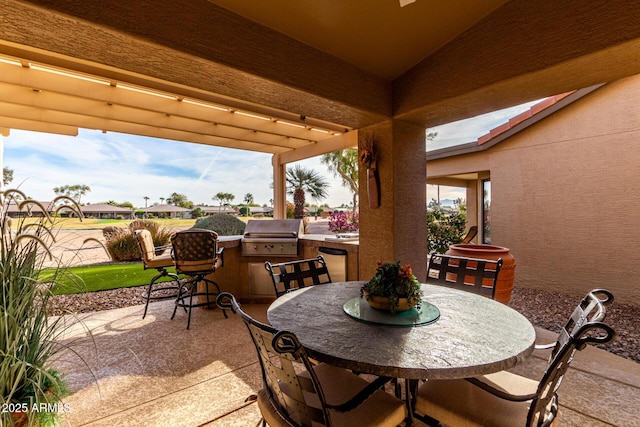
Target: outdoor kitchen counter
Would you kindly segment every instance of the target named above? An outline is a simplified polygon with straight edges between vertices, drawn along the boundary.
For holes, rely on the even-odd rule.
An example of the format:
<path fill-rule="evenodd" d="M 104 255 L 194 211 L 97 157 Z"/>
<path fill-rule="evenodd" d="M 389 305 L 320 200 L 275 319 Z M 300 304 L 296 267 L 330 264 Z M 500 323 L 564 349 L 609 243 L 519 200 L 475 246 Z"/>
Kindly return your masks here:
<path fill-rule="evenodd" d="M 241 241 L 243 236 L 239 235 L 231 236 L 219 236 L 218 241 L 219 246 L 224 248 L 223 257 L 224 265 L 209 277 L 218 283 L 223 291 L 227 291 L 232 293 L 244 303 L 269 303 L 275 299 L 275 295 L 267 294 L 263 291 L 257 292 L 251 284 L 255 279 L 254 274 L 259 273 L 269 274 L 262 268 L 254 268 L 250 275 L 250 265 L 264 265 L 264 261 L 281 262 L 290 261 L 296 259 L 304 259 L 316 257 L 320 254 L 319 249 L 323 247 L 335 249 L 341 249 L 346 251 L 346 280 L 359 280 L 358 273 L 359 246 L 357 241 L 346 241 L 324 240 L 332 235 L 314 234 L 303 234 L 298 241 L 299 249 L 297 257 L 282 257 L 246 256 L 242 255 Z"/>
<path fill-rule="evenodd" d="M 228 248 L 235 247 L 239 247 L 241 243 L 242 236 L 240 235 L 235 235 L 233 236 L 219 236 L 218 239 L 218 243 L 220 247 Z"/>
<path fill-rule="evenodd" d="M 303 247 L 327 247 L 346 250 L 349 252 L 358 252 L 359 240 L 326 240 L 327 237 L 331 238 L 333 236 L 322 234 L 304 234 L 299 239 L 300 245 Z M 226 248 L 238 247 L 241 245 L 242 235 L 235 235 L 233 236 L 219 236 L 218 238 L 219 246 Z M 302 257 L 306 258 L 308 257 L 304 256 Z"/>

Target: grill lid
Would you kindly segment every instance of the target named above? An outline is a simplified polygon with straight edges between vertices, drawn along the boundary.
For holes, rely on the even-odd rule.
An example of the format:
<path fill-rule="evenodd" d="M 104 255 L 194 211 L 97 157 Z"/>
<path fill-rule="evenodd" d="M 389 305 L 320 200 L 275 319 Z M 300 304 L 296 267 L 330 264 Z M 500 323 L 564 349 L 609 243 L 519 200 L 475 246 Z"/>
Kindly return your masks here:
<path fill-rule="evenodd" d="M 297 238 L 303 234 L 304 234 L 303 224 L 301 219 L 287 219 L 285 220 L 249 220 L 246 225 L 244 235 L 245 238 L 270 238 L 274 239 L 283 238 Z"/>

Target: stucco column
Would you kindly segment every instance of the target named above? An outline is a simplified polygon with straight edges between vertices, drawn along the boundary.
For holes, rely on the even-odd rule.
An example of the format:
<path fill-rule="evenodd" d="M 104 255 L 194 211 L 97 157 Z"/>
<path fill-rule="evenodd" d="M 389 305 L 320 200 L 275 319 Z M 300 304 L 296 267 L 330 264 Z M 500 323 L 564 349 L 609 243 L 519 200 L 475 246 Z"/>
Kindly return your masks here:
<path fill-rule="evenodd" d="M 274 210 L 273 215 L 275 219 L 286 219 L 286 164 L 281 164 L 279 154 L 274 154 L 272 158 L 273 174 L 273 192 Z"/>
<path fill-rule="evenodd" d="M 376 268 L 377 261 L 392 261 L 398 258 L 403 264 L 408 263 L 412 265 L 414 273 L 420 281 L 424 281 L 426 276 L 427 251 L 426 232 L 426 133 L 425 128 L 397 120 L 392 120 L 381 124 L 360 130 L 358 141 L 359 151 L 363 148 L 368 134 L 373 136 L 377 160 L 377 166 L 380 188 L 380 206 L 376 208 L 369 208 L 367 193 L 366 172 L 361 166 L 359 174 L 360 221 L 359 274 L 361 280 L 366 280 L 372 276 Z"/>

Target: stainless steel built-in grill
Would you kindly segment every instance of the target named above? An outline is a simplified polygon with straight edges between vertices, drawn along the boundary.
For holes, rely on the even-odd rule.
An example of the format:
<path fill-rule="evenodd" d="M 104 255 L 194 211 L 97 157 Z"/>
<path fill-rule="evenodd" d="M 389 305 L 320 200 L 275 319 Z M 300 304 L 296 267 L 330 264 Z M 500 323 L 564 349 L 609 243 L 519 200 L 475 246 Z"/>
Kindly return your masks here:
<path fill-rule="evenodd" d="M 286 220 L 248 220 L 242 242 L 242 255 L 247 256 L 298 256 L 298 238 L 304 233 L 303 224 L 301 219 L 290 219 Z"/>

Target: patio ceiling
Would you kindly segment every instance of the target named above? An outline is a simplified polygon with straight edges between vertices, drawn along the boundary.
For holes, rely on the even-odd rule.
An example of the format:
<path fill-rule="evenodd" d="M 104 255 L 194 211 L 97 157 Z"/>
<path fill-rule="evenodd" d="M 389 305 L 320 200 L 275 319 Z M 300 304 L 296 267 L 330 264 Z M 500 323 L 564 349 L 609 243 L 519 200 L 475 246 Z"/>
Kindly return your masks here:
<path fill-rule="evenodd" d="M 78 135 L 78 127 L 184 141 L 281 155 L 280 162 L 289 162 L 351 146 L 357 145 L 357 134 L 351 126 L 316 118 L 308 118 L 296 111 L 289 111 L 175 83 L 132 74 L 123 70 L 114 73 L 97 64 L 89 67 L 71 58 L 64 58 L 5 42 L 4 51 L 15 55 L 0 55 L 0 134 L 8 135 L 11 128 L 69 135 Z M 463 15 L 459 13 L 461 4 L 433 5 L 423 1 L 406 10 L 394 1 L 372 3 L 368 1 L 338 2 L 289 2 L 280 0 L 269 2 L 210 0 L 211 2 L 251 20 L 386 79 L 395 78 L 502 4 L 505 0 L 492 0 L 465 6 Z M 72 12 L 73 6 L 60 4 L 61 12 Z M 424 27 L 423 16 L 430 16 L 430 25 Z M 380 17 L 385 17 L 383 32 L 380 27 Z M 23 11 L 34 16 L 28 4 Z M 379 47 L 375 50 L 369 49 L 372 44 Z M 47 6 L 48 2 L 35 2 Z"/>
<path fill-rule="evenodd" d="M 303 0 L 296 1 L 284 0 L 257 1 L 253 0 L 207 0 L 251 20 L 278 31 L 309 46 L 337 57 L 388 80 L 395 79 L 474 25 L 503 4 L 507 0 L 485 0 L 481 1 L 455 0 L 442 1 L 422 0 L 409 1 L 391 0 L 365 0 L 331 1 Z"/>
<path fill-rule="evenodd" d="M 122 82 L 27 61 L 0 54 L 0 127 L 70 135 L 78 135 L 78 127 L 184 141 L 240 149 L 278 154 L 316 144 L 341 135 L 352 129 L 329 123 L 306 124 L 298 118 L 294 121 L 283 118 L 290 114 L 274 111 L 267 115 L 264 108 L 257 112 L 252 110 L 250 106 L 243 108 L 160 91 Z"/>
<path fill-rule="evenodd" d="M 357 130 L 395 119 L 430 127 L 640 72 L 640 5 L 597 1 L 584 5 L 569 1 L 525 0 L 446 1 L 292 0 L 157 0 L 82 2 L 66 0 L 4 0 L 0 5 L 0 54 L 9 61 L 0 63 L 0 129 L 26 129 L 73 134 L 79 126 L 278 154 L 280 164 L 356 145 Z M 63 73 L 44 72 L 53 68 Z"/>

